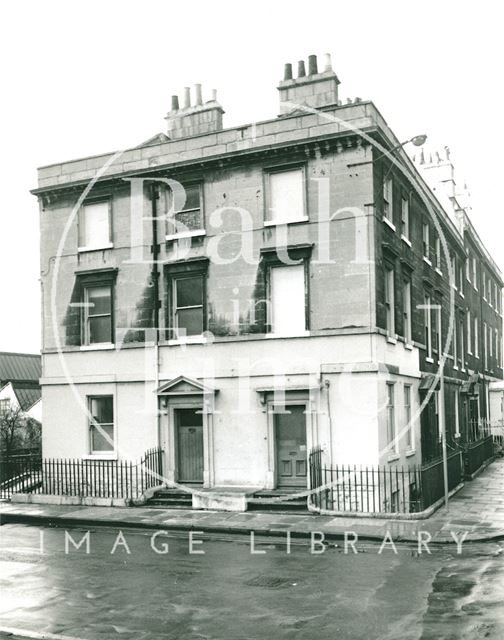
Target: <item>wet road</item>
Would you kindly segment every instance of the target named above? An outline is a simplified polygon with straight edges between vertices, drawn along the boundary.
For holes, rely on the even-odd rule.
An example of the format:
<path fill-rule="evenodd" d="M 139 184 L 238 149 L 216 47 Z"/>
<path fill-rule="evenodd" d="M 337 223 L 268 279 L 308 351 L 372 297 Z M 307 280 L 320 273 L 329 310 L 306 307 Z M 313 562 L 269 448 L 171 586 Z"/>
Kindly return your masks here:
<path fill-rule="evenodd" d="M 389 545 L 378 555 L 379 544 L 358 543 L 359 554 L 345 554 L 341 542 L 318 555 L 311 554 L 309 545 L 292 542 L 291 553 L 287 555 L 285 539 L 256 541 L 256 549 L 267 553 L 252 556 L 248 537 L 218 539 L 209 535 L 195 536 L 194 550 L 205 554 L 189 554 L 188 533 L 160 535 L 152 543 L 160 551 L 167 550 L 162 544 L 168 542 L 168 553 L 156 553 L 151 546 L 152 532 L 123 530 L 124 537 L 117 539 L 118 530 L 95 529 L 89 532 L 89 555 L 86 551 L 86 539 L 77 550 L 68 539 L 65 554 L 65 530 L 5 524 L 0 530 L 0 560 L 1 580 L 0 629 L 10 628 L 50 633 L 88 640 L 118 638 L 126 640 L 195 639 L 233 640 L 266 638 L 285 639 L 326 639 L 455 640 L 502 639 L 504 635 L 504 543 L 465 544 L 459 557 L 455 547 L 431 547 L 432 554 L 418 555 L 415 545 L 397 545 L 397 556 Z M 87 529 L 68 529 L 75 543 L 80 542 Z M 40 555 L 40 534 L 42 533 L 44 554 Z"/>

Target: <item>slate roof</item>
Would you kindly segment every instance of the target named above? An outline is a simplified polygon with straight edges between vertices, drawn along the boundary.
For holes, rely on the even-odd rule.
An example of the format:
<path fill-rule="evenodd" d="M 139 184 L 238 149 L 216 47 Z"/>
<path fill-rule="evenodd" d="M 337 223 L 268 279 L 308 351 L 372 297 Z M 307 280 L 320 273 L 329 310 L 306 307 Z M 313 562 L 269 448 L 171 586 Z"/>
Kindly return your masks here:
<path fill-rule="evenodd" d="M 36 354 L 28 354 L 8 352 L 0 352 L 0 389 L 10 382 L 22 410 L 27 412 L 41 397 L 41 392 L 39 382 L 41 375 L 41 356 Z"/>
<path fill-rule="evenodd" d="M 34 388 L 19 386 L 19 383 L 14 383 L 13 388 L 17 398 L 20 406 L 23 411 L 28 411 L 41 397 L 41 391 L 40 387 Z"/>
<path fill-rule="evenodd" d="M 7 382 L 27 381 L 38 383 L 41 373 L 41 356 L 37 354 L 30 354 L 7 352 L 0 352 L 0 385 L 2 386 Z"/>

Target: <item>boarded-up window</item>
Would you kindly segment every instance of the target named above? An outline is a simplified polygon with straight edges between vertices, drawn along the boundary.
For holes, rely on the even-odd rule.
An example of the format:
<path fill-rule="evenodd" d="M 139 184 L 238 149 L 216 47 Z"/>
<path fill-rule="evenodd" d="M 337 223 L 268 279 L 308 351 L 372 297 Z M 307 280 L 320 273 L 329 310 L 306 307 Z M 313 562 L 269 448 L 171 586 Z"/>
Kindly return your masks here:
<path fill-rule="evenodd" d="M 293 266 L 283 267 L 272 267 L 270 273 L 270 321 L 272 333 L 282 335 L 298 335 L 306 330 L 305 291 L 305 264 Z"/>
<path fill-rule="evenodd" d="M 304 176 L 304 169 L 301 167 L 287 171 L 276 171 L 268 174 L 269 182 L 269 195 L 268 208 L 266 220 L 273 223 L 283 223 L 299 221 L 305 219 Z"/>
<path fill-rule="evenodd" d="M 79 218 L 79 249 L 95 249 L 109 246 L 111 242 L 110 219 L 110 204 L 109 200 L 85 204 L 81 208 Z"/>

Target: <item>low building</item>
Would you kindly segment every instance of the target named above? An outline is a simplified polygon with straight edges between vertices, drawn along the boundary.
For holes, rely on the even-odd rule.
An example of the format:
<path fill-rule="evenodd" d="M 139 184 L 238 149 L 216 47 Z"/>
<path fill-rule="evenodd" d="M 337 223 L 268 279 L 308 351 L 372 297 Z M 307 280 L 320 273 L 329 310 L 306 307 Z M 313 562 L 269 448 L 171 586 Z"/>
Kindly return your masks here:
<path fill-rule="evenodd" d="M 24 413 L 41 423 L 42 416 L 41 390 L 39 380 L 41 376 L 41 356 L 37 354 L 31 354 L 7 352 L 0 352 L 0 413 L 11 407 L 20 407 Z"/>

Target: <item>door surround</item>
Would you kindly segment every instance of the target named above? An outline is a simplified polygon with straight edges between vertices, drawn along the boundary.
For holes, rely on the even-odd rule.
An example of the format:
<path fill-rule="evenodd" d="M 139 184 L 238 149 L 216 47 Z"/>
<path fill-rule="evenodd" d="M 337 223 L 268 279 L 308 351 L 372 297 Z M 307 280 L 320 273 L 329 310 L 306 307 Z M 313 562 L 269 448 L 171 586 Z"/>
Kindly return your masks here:
<path fill-rule="evenodd" d="M 215 474 L 214 459 L 213 413 L 216 390 L 205 386 L 199 381 L 180 376 L 177 378 L 164 384 L 157 390 L 159 407 L 159 441 L 165 452 L 165 478 L 170 485 L 177 485 L 177 458 L 176 460 L 177 434 L 176 409 L 202 409 L 203 437 L 203 488 L 208 488 L 214 485 Z"/>
<path fill-rule="evenodd" d="M 281 402 L 276 401 L 272 398 L 266 402 L 267 410 L 267 430 L 268 452 L 268 464 L 265 485 L 265 489 L 275 489 L 277 481 L 276 458 L 275 409 L 292 405 L 305 406 L 306 425 L 307 485 L 309 489 L 310 476 L 309 471 L 309 452 L 314 447 L 314 443 L 318 442 L 316 414 L 314 410 L 313 403 L 309 398 L 300 398 L 298 397 L 290 399 L 288 393 L 286 393 L 285 400 Z"/>

